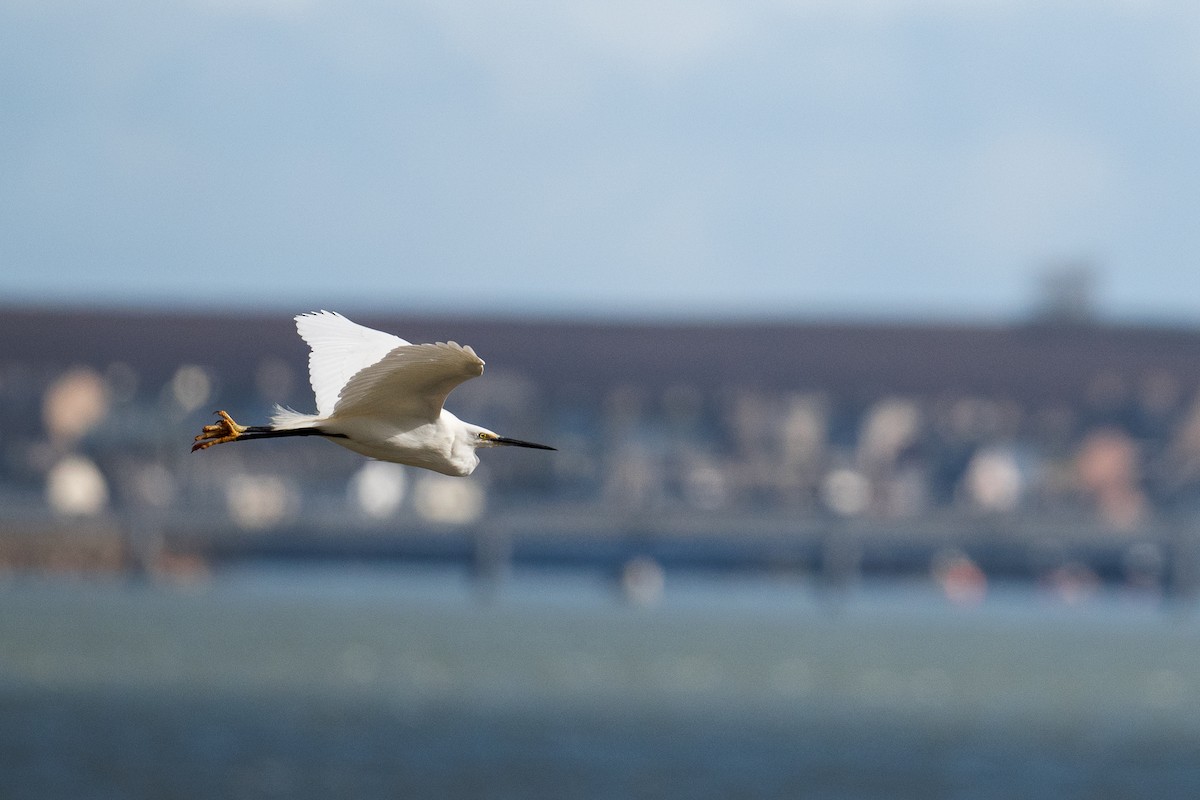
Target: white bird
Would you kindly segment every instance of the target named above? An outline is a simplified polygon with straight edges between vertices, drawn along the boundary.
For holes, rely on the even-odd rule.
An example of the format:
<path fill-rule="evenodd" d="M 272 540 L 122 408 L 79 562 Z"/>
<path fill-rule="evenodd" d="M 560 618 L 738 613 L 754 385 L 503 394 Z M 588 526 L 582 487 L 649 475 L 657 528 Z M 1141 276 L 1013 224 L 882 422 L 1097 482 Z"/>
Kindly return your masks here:
<path fill-rule="evenodd" d="M 206 426 L 194 440 L 192 452 L 225 442 L 292 436 L 321 436 L 355 452 L 375 459 L 419 467 L 452 476 L 469 476 L 479 463 L 477 449 L 506 445 L 549 450 L 556 448 L 505 437 L 457 418 L 442 406 L 448 394 L 462 382 L 482 374 L 484 363 L 471 348 L 454 343 L 412 344 L 396 336 L 361 326 L 334 312 L 322 311 L 295 316 L 297 331 L 311 349 L 309 360 L 310 381 L 316 398 L 317 414 L 304 414 L 278 405 L 269 425 L 240 426 L 222 409 L 219 422 Z"/>

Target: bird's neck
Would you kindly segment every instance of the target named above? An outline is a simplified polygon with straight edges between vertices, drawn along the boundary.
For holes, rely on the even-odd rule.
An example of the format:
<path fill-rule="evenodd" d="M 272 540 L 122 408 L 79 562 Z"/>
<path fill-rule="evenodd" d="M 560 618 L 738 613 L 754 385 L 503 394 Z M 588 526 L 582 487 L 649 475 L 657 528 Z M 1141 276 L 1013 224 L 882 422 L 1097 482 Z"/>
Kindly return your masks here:
<path fill-rule="evenodd" d="M 477 455 L 474 437 L 464 423 L 447 410 L 443 410 L 438 423 L 450 433 L 450 451 L 447 456 L 455 475 L 466 476 L 472 473 L 479 463 L 479 459 Z"/>

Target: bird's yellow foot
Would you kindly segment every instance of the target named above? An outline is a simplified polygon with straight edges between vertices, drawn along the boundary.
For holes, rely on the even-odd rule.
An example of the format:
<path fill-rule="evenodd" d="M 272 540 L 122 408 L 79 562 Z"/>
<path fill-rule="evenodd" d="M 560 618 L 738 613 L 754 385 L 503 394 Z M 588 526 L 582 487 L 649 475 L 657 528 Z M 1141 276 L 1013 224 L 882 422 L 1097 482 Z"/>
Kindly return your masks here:
<path fill-rule="evenodd" d="M 247 430 L 247 426 L 238 425 L 225 410 L 215 412 L 221 419 L 213 424 L 204 426 L 201 433 L 195 437 L 192 452 L 210 447 L 214 445 L 233 441 L 238 438 Z"/>

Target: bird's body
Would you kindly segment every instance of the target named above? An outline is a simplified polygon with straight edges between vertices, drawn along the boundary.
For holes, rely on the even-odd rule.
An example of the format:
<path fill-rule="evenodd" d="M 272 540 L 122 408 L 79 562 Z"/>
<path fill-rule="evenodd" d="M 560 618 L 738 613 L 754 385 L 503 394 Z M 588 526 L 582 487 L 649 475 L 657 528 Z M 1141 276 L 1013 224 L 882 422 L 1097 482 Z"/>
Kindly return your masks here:
<path fill-rule="evenodd" d="M 316 397 L 317 414 L 304 414 L 278 406 L 269 426 L 240 426 L 222 410 L 220 422 L 207 426 L 195 440 L 193 451 L 229 441 L 290 436 L 322 436 L 367 457 L 419 467 L 454 476 L 468 476 L 478 464 L 477 448 L 509 445 L 554 450 L 548 446 L 502 437 L 487 429 L 460 420 L 442 406 L 448 393 L 460 383 L 482 374 L 485 363 L 469 348 L 454 343 L 412 344 L 395 336 L 361 326 L 336 313 L 323 311 L 296 316 L 297 331 L 310 347 L 310 381 Z"/>
<path fill-rule="evenodd" d="M 405 429 L 385 423 L 373 417 L 350 417 L 331 420 L 324 428 L 336 437 L 331 441 L 369 458 L 400 463 L 423 468 L 453 476 L 466 476 L 472 473 L 480 461 L 469 429 L 472 428 L 444 409 L 436 420 Z"/>

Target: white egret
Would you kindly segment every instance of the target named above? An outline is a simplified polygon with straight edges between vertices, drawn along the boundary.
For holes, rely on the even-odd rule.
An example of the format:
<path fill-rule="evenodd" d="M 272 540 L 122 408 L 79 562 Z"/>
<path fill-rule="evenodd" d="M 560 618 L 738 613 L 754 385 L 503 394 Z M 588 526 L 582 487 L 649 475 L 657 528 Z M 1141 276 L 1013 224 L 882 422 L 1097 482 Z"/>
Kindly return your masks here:
<path fill-rule="evenodd" d="M 304 414 L 278 405 L 269 425 L 242 426 L 222 409 L 219 422 L 205 426 L 192 447 L 193 452 L 226 442 L 292 436 L 321 436 L 355 452 L 375 459 L 419 467 L 452 476 L 469 476 L 479 463 L 477 449 L 504 445 L 549 450 L 553 447 L 500 436 L 490 430 L 462 421 L 442 407 L 446 397 L 458 384 L 483 373 L 484 363 L 471 348 L 454 343 L 412 344 L 396 336 L 361 326 L 334 312 L 322 311 L 295 316 L 297 331 L 311 349 L 309 360 L 310 381 L 316 398 L 317 414 Z"/>

